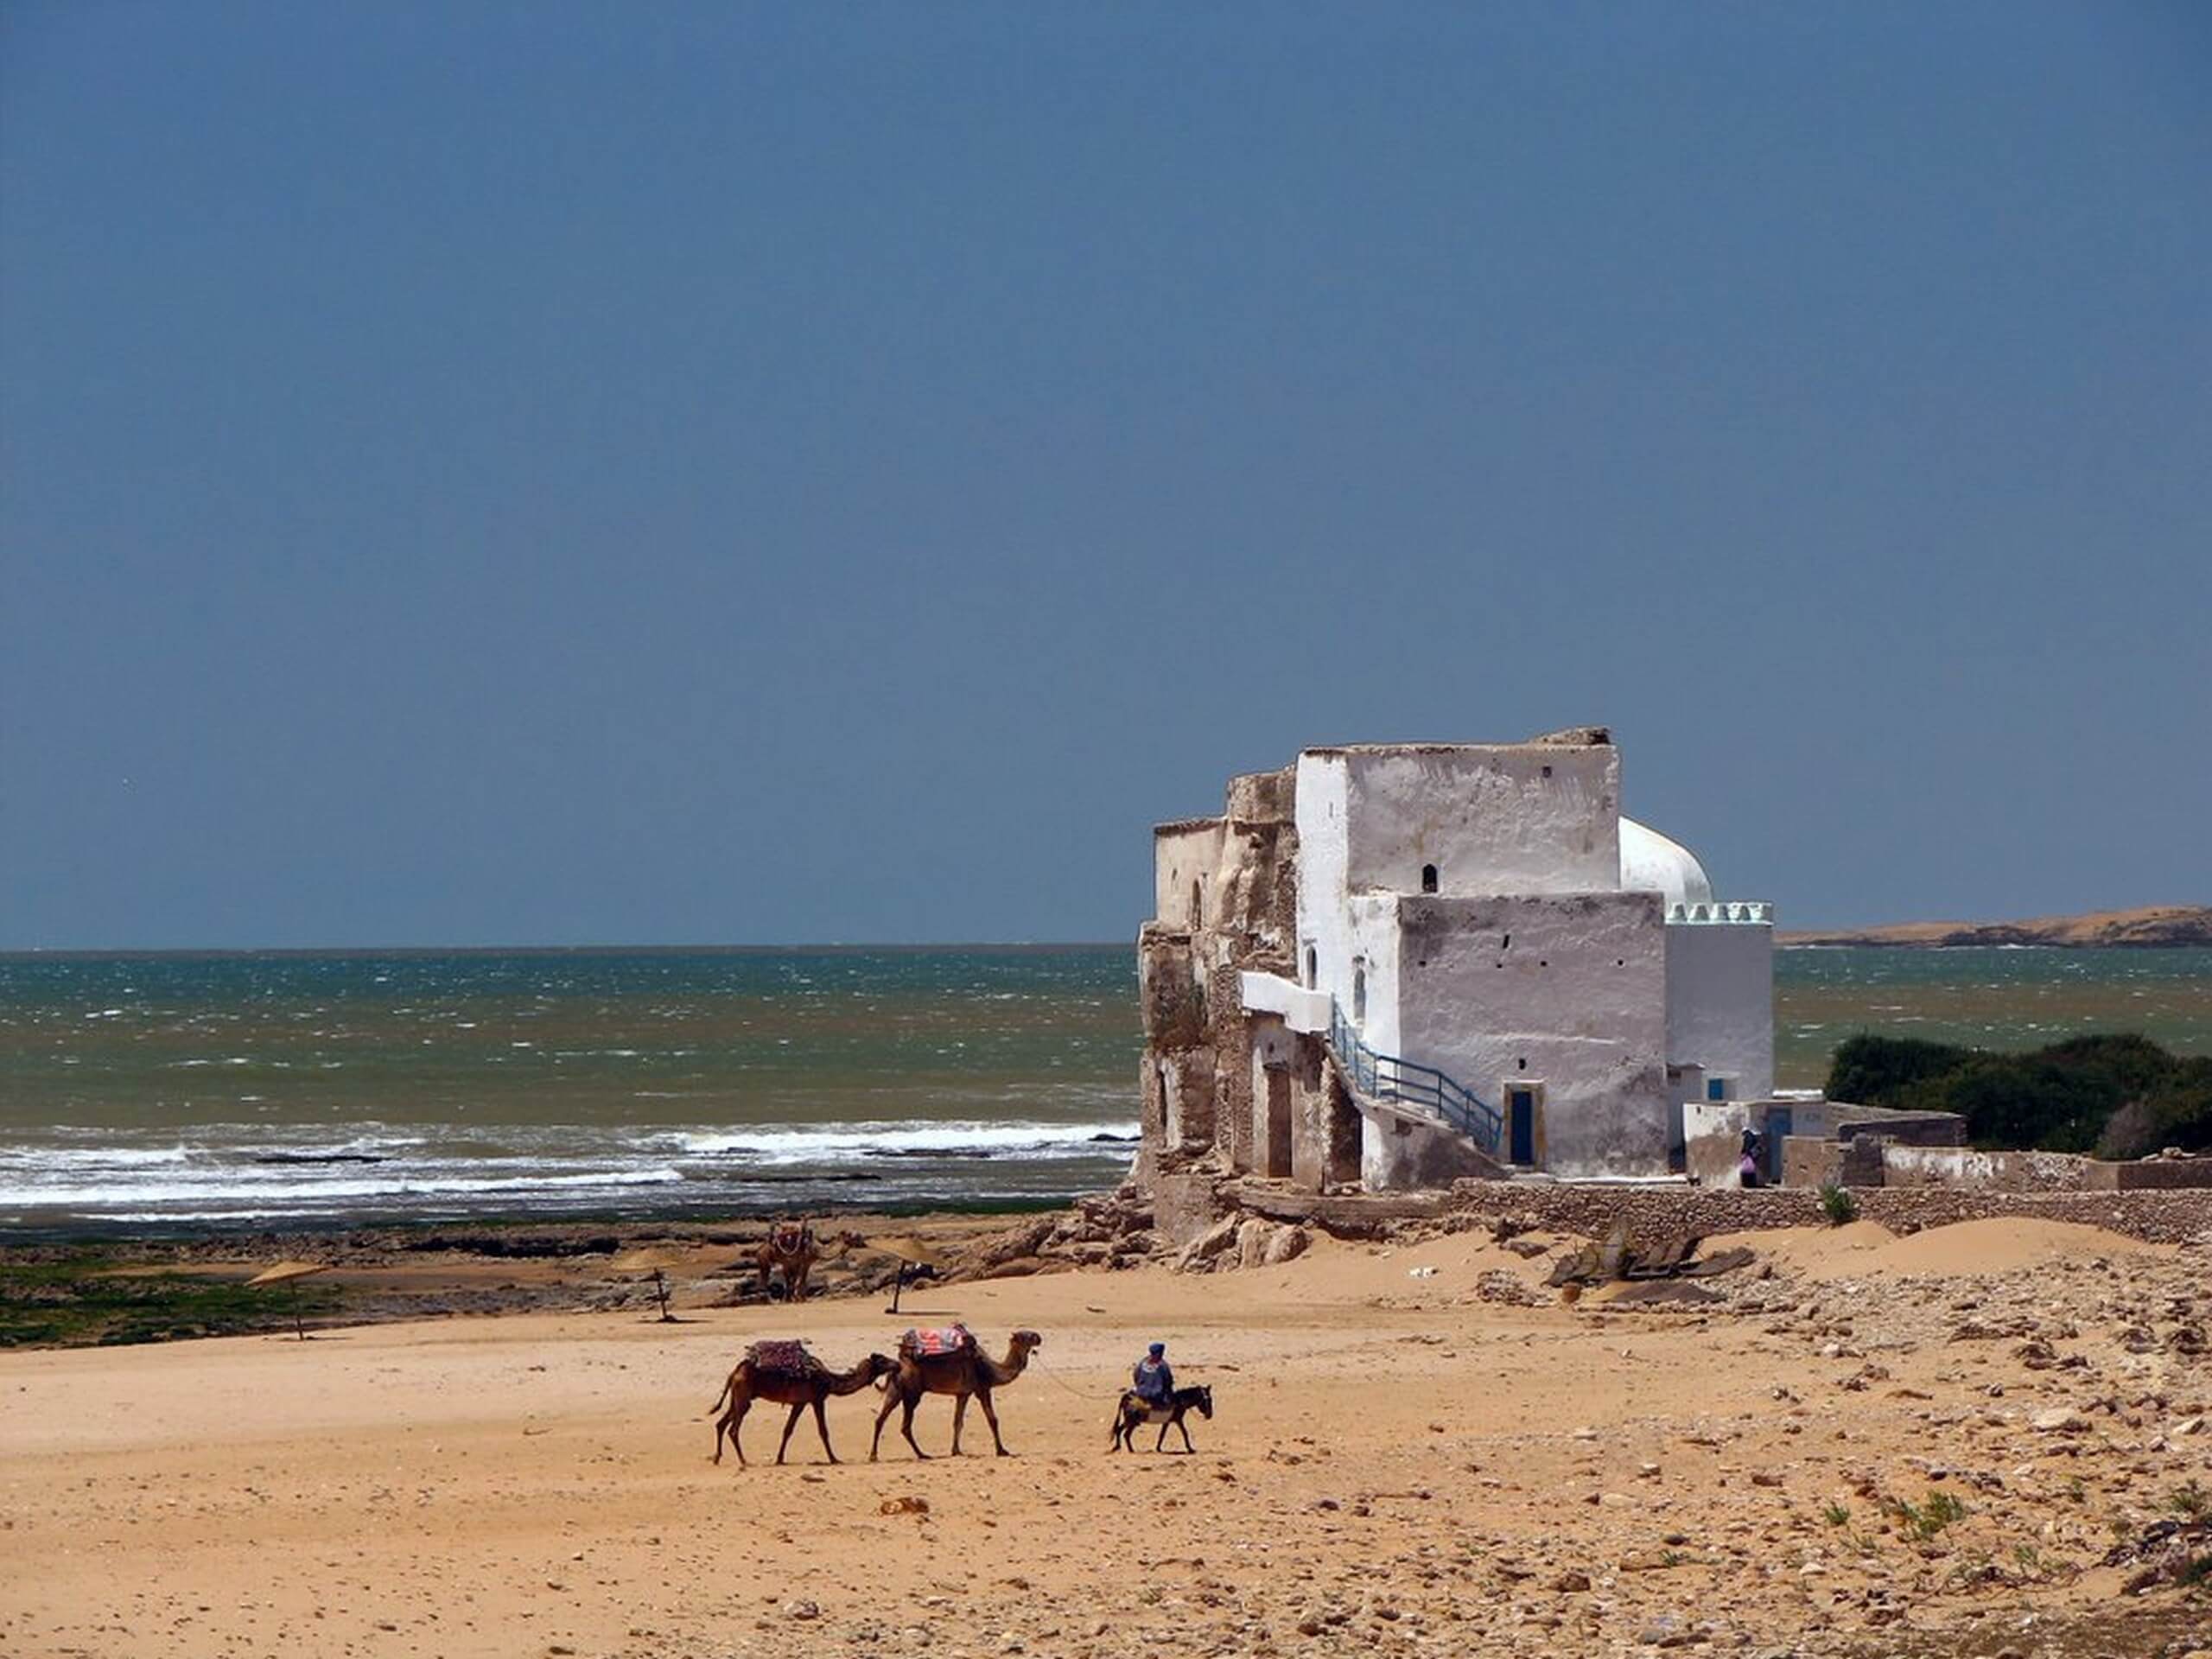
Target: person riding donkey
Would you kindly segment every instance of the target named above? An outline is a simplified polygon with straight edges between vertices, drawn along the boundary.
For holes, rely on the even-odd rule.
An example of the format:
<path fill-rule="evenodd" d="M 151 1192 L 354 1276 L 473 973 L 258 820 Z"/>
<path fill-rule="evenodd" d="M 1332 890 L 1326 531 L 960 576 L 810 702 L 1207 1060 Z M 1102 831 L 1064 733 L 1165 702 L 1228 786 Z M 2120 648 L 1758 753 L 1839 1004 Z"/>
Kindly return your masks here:
<path fill-rule="evenodd" d="M 1165 1343 L 1154 1342 L 1134 1370 L 1133 1387 L 1122 1395 L 1111 1426 L 1113 1449 L 1133 1450 L 1135 1428 L 1147 1422 L 1160 1426 L 1154 1450 L 1162 1450 L 1170 1427 L 1180 1432 L 1187 1452 L 1194 1451 L 1185 1416 L 1193 1409 L 1210 1421 L 1214 1414 L 1211 1390 L 1207 1385 L 1178 1389 L 1165 1356 Z"/>
<path fill-rule="evenodd" d="M 1164 1343 L 1155 1341 L 1149 1345 L 1147 1355 L 1135 1368 L 1133 1391 L 1149 1406 L 1163 1408 L 1172 1402 L 1174 1389 L 1173 1372 L 1165 1357 L 1166 1347 Z"/>

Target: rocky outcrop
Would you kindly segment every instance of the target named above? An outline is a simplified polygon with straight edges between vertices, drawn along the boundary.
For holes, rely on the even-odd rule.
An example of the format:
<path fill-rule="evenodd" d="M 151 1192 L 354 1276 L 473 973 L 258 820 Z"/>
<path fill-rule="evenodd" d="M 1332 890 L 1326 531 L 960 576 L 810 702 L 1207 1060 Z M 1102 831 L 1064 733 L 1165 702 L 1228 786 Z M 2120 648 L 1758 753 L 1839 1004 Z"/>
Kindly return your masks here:
<path fill-rule="evenodd" d="M 1997 923 L 1929 922 L 1834 931 L 1795 931 L 1777 936 L 1779 945 L 1955 947 L 2021 945 L 2080 948 L 2212 946 L 2212 906 L 2171 906 Z"/>

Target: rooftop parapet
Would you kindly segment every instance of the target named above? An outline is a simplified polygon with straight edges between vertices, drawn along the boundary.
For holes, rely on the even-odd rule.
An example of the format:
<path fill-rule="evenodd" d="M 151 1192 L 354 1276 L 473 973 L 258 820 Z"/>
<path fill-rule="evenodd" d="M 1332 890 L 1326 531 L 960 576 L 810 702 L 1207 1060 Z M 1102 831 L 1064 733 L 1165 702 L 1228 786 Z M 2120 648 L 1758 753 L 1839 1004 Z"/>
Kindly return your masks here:
<path fill-rule="evenodd" d="M 1669 906 L 1664 920 L 1669 925 L 1772 925 L 1774 906 L 1770 901 L 1713 901 L 1691 903 L 1675 903 Z"/>

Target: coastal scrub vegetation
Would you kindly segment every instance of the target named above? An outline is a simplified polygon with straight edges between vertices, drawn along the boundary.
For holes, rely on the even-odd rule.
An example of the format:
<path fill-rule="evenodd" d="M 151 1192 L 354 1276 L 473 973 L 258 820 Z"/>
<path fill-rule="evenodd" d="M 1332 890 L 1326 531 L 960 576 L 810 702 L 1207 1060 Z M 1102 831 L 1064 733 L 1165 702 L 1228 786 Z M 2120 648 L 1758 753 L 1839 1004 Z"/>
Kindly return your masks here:
<path fill-rule="evenodd" d="M 0 1348 L 118 1344 L 290 1329 L 296 1297 L 299 1313 L 309 1319 L 327 1316 L 337 1308 L 340 1292 L 327 1285 L 291 1286 L 283 1296 L 248 1287 L 240 1281 L 204 1274 L 130 1268 L 97 1249 L 47 1262 L 0 1264 Z"/>
<path fill-rule="evenodd" d="M 1999 1053 L 1911 1039 L 1860 1033 L 1843 1042 L 1834 1055 L 1827 1084 L 1829 1098 L 1905 1109 L 1950 1111 L 1964 1117 L 1972 1143 L 1984 1148 L 2018 1147 L 2133 1159 L 2170 1146 L 2190 1151 L 2212 1149 L 2212 1057 L 2178 1057 L 2137 1033 L 2090 1034 L 2023 1053 Z"/>

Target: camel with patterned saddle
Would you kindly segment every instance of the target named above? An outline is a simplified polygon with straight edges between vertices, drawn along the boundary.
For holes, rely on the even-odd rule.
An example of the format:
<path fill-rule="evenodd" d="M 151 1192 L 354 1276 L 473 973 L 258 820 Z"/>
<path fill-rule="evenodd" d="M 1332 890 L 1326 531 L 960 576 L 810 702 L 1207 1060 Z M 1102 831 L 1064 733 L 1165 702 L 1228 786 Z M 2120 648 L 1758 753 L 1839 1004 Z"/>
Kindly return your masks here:
<path fill-rule="evenodd" d="M 1020 1330 L 1012 1333 L 1004 1361 L 993 1361 L 963 1325 L 940 1331 L 910 1330 L 901 1338 L 896 1367 L 880 1382 L 886 1397 L 876 1421 L 870 1461 L 877 1459 L 883 1426 L 894 1408 L 902 1411 L 901 1433 L 918 1459 L 927 1459 L 911 1432 L 915 1409 L 924 1395 L 945 1394 L 956 1396 L 951 1454 L 957 1457 L 966 1408 L 971 1395 L 978 1402 L 991 1430 L 997 1456 L 1007 1456 L 992 1402 L 992 1389 L 1014 1383 L 1022 1374 L 1033 1351 L 1042 1344 L 1042 1337 L 1033 1331 Z"/>
<path fill-rule="evenodd" d="M 781 1270 L 789 1302 L 805 1301 L 811 1270 L 817 1262 L 829 1255 L 865 1247 L 866 1239 L 855 1232 L 845 1231 L 833 1235 L 827 1248 L 817 1236 L 808 1221 L 779 1222 L 772 1225 L 766 1237 L 751 1252 L 759 1272 L 762 1295 L 772 1294 L 772 1271 Z"/>
<path fill-rule="evenodd" d="M 897 1369 L 894 1360 L 880 1353 L 870 1353 L 848 1373 L 833 1373 L 797 1341 L 764 1341 L 753 1344 L 729 1375 L 711 1411 L 721 1410 L 725 1401 L 729 1403 L 716 1424 L 715 1462 L 720 1464 L 725 1433 L 741 1467 L 747 1466 L 741 1440 L 741 1424 L 754 1399 L 790 1407 L 775 1461 L 782 1465 L 791 1433 L 802 1413 L 811 1407 L 828 1461 L 838 1463 L 828 1434 L 824 1402 L 829 1396 L 855 1394 Z"/>

